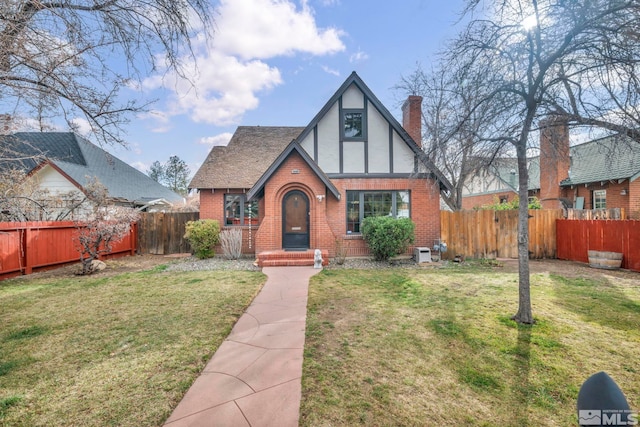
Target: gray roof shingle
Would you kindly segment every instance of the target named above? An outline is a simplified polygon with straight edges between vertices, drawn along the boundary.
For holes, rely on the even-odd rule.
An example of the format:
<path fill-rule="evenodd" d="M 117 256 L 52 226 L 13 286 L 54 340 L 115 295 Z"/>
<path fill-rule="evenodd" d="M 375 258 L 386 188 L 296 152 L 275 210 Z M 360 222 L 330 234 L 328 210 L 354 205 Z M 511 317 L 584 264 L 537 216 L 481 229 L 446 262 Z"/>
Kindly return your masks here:
<path fill-rule="evenodd" d="M 213 147 L 205 161 L 196 173 L 189 185 L 190 188 L 208 189 L 213 188 L 251 188 L 260 178 L 281 153 L 306 128 L 302 127 L 239 126 L 227 146 Z"/>
<path fill-rule="evenodd" d="M 640 174 L 640 143 L 620 135 L 614 135 L 570 147 L 571 165 L 569 178 L 562 181 L 561 185 L 566 186 L 612 180 L 629 179 Z M 517 170 L 517 162 L 515 158 L 501 158 L 494 161 L 493 168 L 496 175 L 502 179 L 505 183 L 510 184 L 510 169 Z M 529 190 L 535 190 L 540 189 L 540 171 L 539 156 L 528 159 L 529 169 Z M 515 191 L 517 187 L 517 175 L 515 185 L 511 185 Z"/>
<path fill-rule="evenodd" d="M 561 185 L 572 185 L 603 181 L 624 179 L 631 178 L 640 173 L 640 143 L 620 135 L 614 135 L 571 147 L 570 151 L 571 161 L 570 177 L 562 182 Z"/>
<path fill-rule="evenodd" d="M 78 184 L 84 186 L 87 182 L 87 176 L 94 176 L 107 188 L 110 197 L 124 199 L 131 202 L 164 199 L 170 202 L 179 202 L 183 200 L 181 196 L 153 180 L 146 175 L 83 138 L 73 133 L 65 132 L 22 132 L 3 137 L 2 144 L 11 144 L 15 151 L 44 157 L 53 163 Z M 25 171 L 29 171 L 42 161 L 27 160 L 20 162 Z"/>

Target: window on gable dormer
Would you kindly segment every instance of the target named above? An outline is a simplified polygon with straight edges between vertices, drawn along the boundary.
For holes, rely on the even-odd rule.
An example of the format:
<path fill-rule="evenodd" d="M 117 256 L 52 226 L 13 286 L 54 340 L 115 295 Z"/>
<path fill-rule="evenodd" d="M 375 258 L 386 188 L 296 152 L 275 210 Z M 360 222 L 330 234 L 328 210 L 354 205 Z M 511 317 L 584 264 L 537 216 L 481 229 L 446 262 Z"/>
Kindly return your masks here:
<path fill-rule="evenodd" d="M 347 140 L 362 141 L 366 139 L 366 115 L 364 109 L 342 109 L 341 126 L 341 136 L 343 140 Z"/>

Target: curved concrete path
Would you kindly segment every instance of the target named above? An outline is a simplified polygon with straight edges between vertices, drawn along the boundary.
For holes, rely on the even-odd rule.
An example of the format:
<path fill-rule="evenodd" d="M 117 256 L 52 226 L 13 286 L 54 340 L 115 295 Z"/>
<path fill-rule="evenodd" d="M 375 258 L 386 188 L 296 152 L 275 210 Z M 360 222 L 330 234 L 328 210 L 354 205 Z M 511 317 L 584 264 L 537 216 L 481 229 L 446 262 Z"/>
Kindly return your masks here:
<path fill-rule="evenodd" d="M 303 354 L 305 335 L 307 298 L 309 278 L 321 270 L 310 267 L 266 267 L 262 270 L 268 277 L 267 282 L 235 325 L 227 339 L 223 342 L 201 374 L 192 385 L 164 425 L 168 427 L 201 426 L 298 426 Z"/>

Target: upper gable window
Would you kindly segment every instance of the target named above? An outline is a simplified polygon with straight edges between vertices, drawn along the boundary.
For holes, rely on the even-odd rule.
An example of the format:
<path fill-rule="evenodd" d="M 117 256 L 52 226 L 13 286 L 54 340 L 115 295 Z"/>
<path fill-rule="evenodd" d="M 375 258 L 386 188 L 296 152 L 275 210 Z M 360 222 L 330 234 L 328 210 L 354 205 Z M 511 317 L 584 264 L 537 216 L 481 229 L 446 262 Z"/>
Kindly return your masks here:
<path fill-rule="evenodd" d="M 343 140 L 347 140 L 362 141 L 366 139 L 366 131 L 367 127 L 365 109 L 342 109 L 341 126 L 341 136 Z"/>

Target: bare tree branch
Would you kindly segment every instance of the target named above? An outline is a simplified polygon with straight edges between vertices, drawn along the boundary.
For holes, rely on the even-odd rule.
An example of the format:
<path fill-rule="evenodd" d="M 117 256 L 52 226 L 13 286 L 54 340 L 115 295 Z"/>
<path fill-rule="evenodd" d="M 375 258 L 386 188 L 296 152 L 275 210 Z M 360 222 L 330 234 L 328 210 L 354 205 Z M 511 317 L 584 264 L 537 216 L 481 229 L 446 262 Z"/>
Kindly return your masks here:
<path fill-rule="evenodd" d="M 153 2 L 126 0 L 63 0 L 57 1 L 15 0 L 0 3 L 0 106 L 13 114 L 43 118 L 62 118 L 71 126 L 79 119 L 86 119 L 99 143 L 125 143 L 121 133 L 131 115 L 146 109 L 149 101 L 122 100 L 122 88 L 131 87 L 132 80 L 139 82 L 159 65 L 175 70 L 180 76 L 185 76 L 180 59 L 185 55 L 193 55 L 191 40 L 198 34 L 211 35 L 211 3 L 205 0 L 158 0 Z"/>

